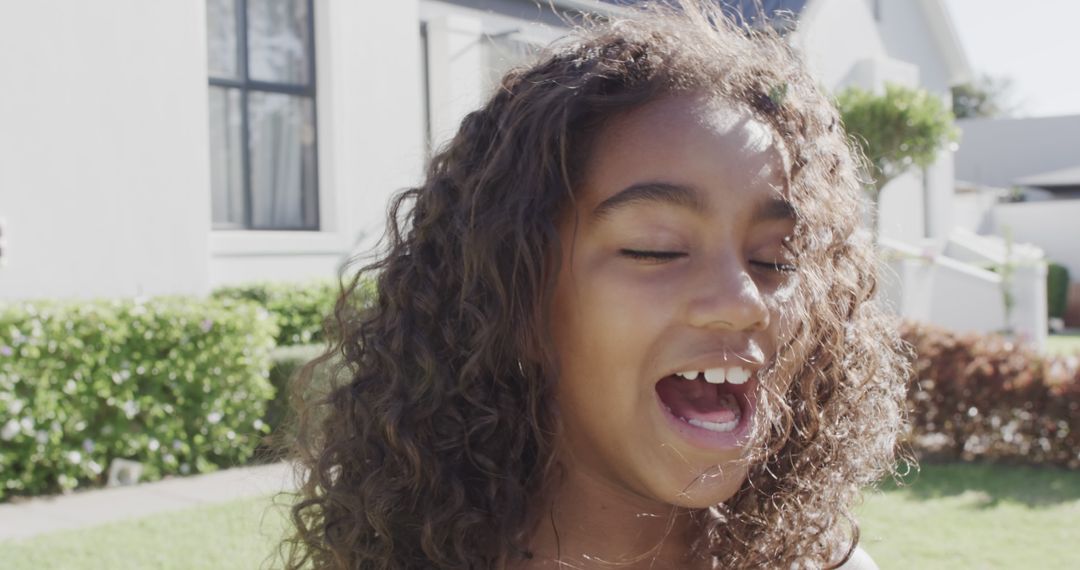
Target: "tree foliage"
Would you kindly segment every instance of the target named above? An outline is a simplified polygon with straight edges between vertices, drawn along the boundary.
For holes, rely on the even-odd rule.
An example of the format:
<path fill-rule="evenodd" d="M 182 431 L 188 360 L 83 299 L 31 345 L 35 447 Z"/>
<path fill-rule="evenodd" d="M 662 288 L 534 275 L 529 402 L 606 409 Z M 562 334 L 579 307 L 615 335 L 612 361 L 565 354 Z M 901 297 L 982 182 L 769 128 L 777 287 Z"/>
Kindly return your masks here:
<path fill-rule="evenodd" d="M 953 115 L 940 98 L 922 89 L 914 89 L 888 83 L 882 95 L 856 87 L 847 88 L 837 95 L 837 103 L 846 130 L 859 144 L 868 160 L 872 178 L 872 186 L 868 189 L 875 199 L 886 184 L 912 167 L 927 167 L 934 162 L 940 150 L 958 138 Z"/>
<path fill-rule="evenodd" d="M 983 75 L 975 80 L 952 87 L 952 95 L 953 113 L 957 119 L 974 118 L 988 118 L 1006 116 L 1010 115 L 1015 110 L 1015 106 L 1011 102 L 1013 83 L 1009 78 L 995 78 L 987 75 Z"/>

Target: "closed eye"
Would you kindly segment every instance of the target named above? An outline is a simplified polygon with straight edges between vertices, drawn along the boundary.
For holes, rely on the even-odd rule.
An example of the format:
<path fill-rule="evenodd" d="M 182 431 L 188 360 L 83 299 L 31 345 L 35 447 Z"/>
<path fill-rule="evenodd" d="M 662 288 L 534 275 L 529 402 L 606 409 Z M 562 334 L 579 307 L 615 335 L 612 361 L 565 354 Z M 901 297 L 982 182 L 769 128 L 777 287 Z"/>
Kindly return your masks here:
<path fill-rule="evenodd" d="M 670 261 L 688 256 L 687 252 L 672 251 L 660 251 L 625 249 L 620 249 L 620 254 L 631 259 L 658 262 Z M 786 263 L 767 261 L 751 260 L 750 264 L 757 267 L 768 270 L 783 273 L 795 272 L 797 269 L 796 265 Z"/>
<path fill-rule="evenodd" d="M 771 271 L 783 273 L 788 273 L 796 271 L 797 267 L 792 264 L 778 262 L 751 260 L 750 264 L 757 267 Z"/>
<path fill-rule="evenodd" d="M 637 260 L 658 262 L 669 261 L 685 257 L 689 254 L 685 252 L 673 251 L 654 251 L 646 250 L 620 249 L 619 252 L 622 256 Z"/>

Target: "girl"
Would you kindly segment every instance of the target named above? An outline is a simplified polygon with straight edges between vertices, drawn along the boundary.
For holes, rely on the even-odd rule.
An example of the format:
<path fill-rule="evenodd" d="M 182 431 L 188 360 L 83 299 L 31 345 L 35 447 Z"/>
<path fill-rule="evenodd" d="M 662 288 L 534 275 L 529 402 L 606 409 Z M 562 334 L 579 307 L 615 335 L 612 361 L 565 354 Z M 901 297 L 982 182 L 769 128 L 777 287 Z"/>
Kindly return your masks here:
<path fill-rule="evenodd" d="M 705 3 L 686 1 L 676 9 L 652 6 L 633 19 L 590 25 L 531 67 L 511 71 L 485 106 L 466 117 L 452 143 L 432 160 L 424 185 L 402 192 L 392 204 L 385 257 L 356 275 L 337 305 L 335 356 L 344 360 L 346 378 L 302 412 L 294 450 L 305 481 L 293 513 L 296 533 L 287 543 L 288 568 L 746 568 L 839 567 L 857 552 L 858 528 L 851 511 L 860 489 L 892 470 L 903 395 L 904 363 L 896 333 L 873 303 L 876 259 L 861 220 L 860 180 L 836 111 L 775 32 L 736 25 Z M 375 302 L 359 312 L 352 301 L 361 274 L 375 276 Z M 314 363 L 305 368 L 298 391 L 311 393 Z"/>

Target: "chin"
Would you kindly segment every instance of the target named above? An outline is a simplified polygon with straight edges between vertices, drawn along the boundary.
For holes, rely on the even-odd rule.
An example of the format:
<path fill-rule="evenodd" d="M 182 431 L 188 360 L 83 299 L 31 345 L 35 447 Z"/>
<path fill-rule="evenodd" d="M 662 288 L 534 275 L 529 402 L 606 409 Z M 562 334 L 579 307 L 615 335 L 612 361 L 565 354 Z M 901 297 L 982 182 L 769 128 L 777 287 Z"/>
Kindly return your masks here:
<path fill-rule="evenodd" d="M 665 491 L 661 496 L 664 502 L 676 506 L 691 509 L 705 509 L 726 501 L 737 493 L 746 479 L 747 471 L 746 465 L 738 461 L 729 461 L 722 464 L 705 467 L 696 475 L 686 478 L 684 472 L 681 479 L 675 482 L 676 478 L 672 476 L 672 482 L 665 486 Z M 672 493 L 672 489 L 681 489 Z"/>

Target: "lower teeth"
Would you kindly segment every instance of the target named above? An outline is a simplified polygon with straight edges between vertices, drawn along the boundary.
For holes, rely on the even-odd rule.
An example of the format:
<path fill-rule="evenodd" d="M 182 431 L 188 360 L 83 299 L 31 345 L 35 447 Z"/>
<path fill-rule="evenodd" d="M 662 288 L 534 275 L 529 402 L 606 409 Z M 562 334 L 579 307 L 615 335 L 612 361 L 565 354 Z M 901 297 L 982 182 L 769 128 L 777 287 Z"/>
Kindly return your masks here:
<path fill-rule="evenodd" d="M 724 397 L 728 401 L 729 405 L 734 405 L 734 410 L 735 418 L 729 422 L 721 423 L 707 421 L 696 419 L 689 419 L 679 416 L 672 411 L 670 407 L 664 404 L 664 408 L 670 413 L 685 422 L 700 428 L 715 432 L 730 432 L 736 428 L 741 418 L 741 413 L 737 406 L 736 400 L 734 396 L 730 394 L 725 394 Z"/>
<path fill-rule="evenodd" d="M 738 417 L 730 422 L 718 423 L 693 419 L 684 420 L 690 424 L 710 431 L 719 432 L 728 432 L 734 429 L 738 424 Z"/>

